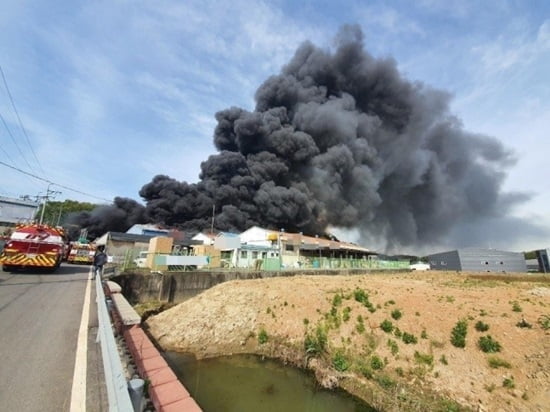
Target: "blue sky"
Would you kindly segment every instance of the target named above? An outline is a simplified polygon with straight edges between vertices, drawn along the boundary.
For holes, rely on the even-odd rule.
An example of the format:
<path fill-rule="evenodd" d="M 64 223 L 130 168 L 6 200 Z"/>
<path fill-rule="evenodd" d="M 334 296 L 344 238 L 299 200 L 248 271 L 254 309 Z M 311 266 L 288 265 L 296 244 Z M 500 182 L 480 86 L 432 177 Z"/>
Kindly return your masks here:
<path fill-rule="evenodd" d="M 467 130 L 496 137 L 516 153 L 517 163 L 509 170 L 504 190 L 530 192 L 534 197 L 513 212 L 550 226 L 550 184 L 546 167 L 549 154 L 550 106 L 550 4 L 546 1 L 347 1 L 129 1 L 3 1 L 0 16 L 0 64 L 26 134 L 22 131 L 3 83 L 0 83 L 0 112 L 7 126 L 0 124 L 0 161 L 94 197 L 52 185 L 61 193 L 56 200 L 69 199 L 96 202 L 121 196 L 139 200 L 138 190 L 159 173 L 190 182 L 197 182 L 201 162 L 215 151 L 212 141 L 216 112 L 235 105 L 253 111 L 255 90 L 270 75 L 277 74 L 305 39 L 329 50 L 340 25 L 358 23 L 364 31 L 366 49 L 375 57 L 393 57 L 404 77 L 448 91 L 453 97 L 451 107 Z M 0 164 L 0 197 L 44 194 L 48 184 Z M 515 248 L 550 247 L 548 239 L 518 239 Z"/>

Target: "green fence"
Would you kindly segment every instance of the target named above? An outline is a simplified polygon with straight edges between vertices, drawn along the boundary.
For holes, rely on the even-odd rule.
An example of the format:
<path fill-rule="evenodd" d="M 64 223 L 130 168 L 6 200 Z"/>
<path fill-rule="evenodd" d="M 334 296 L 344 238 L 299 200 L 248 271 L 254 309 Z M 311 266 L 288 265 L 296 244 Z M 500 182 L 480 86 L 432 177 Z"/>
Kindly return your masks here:
<path fill-rule="evenodd" d="M 404 260 L 356 259 L 349 258 L 307 257 L 302 257 L 299 264 L 289 265 L 282 265 L 279 257 L 274 258 L 265 258 L 261 260 L 261 265 L 256 263 L 257 260 L 248 267 L 235 267 L 227 265 L 221 267 L 205 266 L 201 270 L 210 270 L 214 269 L 219 270 L 233 271 L 238 270 L 248 270 L 252 271 L 260 269 L 266 271 L 295 270 L 303 270 L 352 269 L 383 270 L 403 270 L 409 268 L 409 262 Z M 133 250 L 131 249 L 126 251 L 124 255 L 113 257 L 113 263 L 120 265 L 123 270 L 140 268 L 139 263 L 140 253 L 144 250 Z M 157 254 L 153 260 L 155 265 L 163 266 L 163 271 L 176 272 L 201 269 L 193 266 L 175 266 L 171 265 L 166 267 L 163 263 L 165 263 L 166 254 Z M 209 261 L 227 261 L 219 256 L 209 256 Z M 146 270 L 150 269 L 145 267 L 141 267 Z M 185 255 L 185 253 L 180 253 L 180 255 Z"/>

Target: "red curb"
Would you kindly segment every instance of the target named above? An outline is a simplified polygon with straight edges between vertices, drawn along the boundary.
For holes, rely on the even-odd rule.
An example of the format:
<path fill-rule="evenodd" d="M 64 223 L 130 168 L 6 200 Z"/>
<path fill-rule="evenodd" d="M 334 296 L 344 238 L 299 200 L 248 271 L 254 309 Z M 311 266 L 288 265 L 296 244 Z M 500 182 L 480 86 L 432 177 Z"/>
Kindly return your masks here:
<path fill-rule="evenodd" d="M 146 378 L 150 381 L 149 392 L 150 397 L 157 412 L 202 412 L 202 410 L 191 396 L 187 390 L 168 365 L 160 353 L 153 344 L 140 325 L 124 326 L 115 304 L 112 309 L 112 318 L 118 333 L 123 335 L 125 342 L 133 358 L 140 376 Z"/>
<path fill-rule="evenodd" d="M 136 354 L 138 358 L 144 359 L 148 359 L 159 355 L 159 353 L 157 349 L 153 347 L 147 347 L 145 348 L 141 348 L 136 350 Z"/>
<path fill-rule="evenodd" d="M 151 372 L 157 369 L 160 369 L 168 366 L 166 362 L 160 354 L 152 358 L 146 359 L 135 358 L 136 364 L 141 374 L 147 376 L 149 372 Z"/>
<path fill-rule="evenodd" d="M 163 405 L 167 405 L 190 397 L 189 393 L 187 392 L 179 382 L 169 382 L 164 384 L 152 387 L 149 391 L 149 393 L 157 410 Z"/>
<path fill-rule="evenodd" d="M 162 405 L 158 410 L 158 412 L 202 412 L 202 410 L 194 400 L 194 399 L 190 397 L 167 405 Z"/>
<path fill-rule="evenodd" d="M 178 381 L 177 377 L 171 369 L 169 367 L 163 368 L 152 371 L 147 371 L 147 375 L 146 377 L 150 382 L 150 386 L 156 386 L 164 384 L 170 382 Z"/>

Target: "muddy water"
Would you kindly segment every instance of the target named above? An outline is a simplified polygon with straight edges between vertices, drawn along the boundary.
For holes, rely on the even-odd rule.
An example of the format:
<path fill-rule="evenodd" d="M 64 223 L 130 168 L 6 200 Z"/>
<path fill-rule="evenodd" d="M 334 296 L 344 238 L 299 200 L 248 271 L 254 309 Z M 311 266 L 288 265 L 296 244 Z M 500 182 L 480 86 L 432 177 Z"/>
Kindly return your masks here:
<path fill-rule="evenodd" d="M 187 389 L 205 412 L 341 412 L 370 412 L 375 410 L 342 392 L 333 392 L 319 388 L 313 377 L 301 370 L 270 360 L 263 360 L 259 357 L 242 355 L 196 361 L 192 356 L 167 351 L 164 357 Z"/>

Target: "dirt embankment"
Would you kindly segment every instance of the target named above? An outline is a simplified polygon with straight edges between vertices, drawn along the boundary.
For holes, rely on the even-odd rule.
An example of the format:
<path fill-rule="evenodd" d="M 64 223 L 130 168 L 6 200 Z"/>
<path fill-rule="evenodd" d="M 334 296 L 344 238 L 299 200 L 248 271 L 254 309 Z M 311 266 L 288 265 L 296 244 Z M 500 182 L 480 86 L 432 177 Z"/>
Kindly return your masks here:
<path fill-rule="evenodd" d="M 550 283 L 540 276 L 537 281 L 511 281 L 507 278 L 487 276 L 472 277 L 465 273 L 427 272 L 428 273 L 342 276 L 303 276 L 226 282 L 147 320 L 147 327 L 163 349 L 195 353 L 199 358 L 239 353 L 255 353 L 270 356 L 314 370 L 319 381 L 326 386 L 339 386 L 384 410 L 452 410 L 456 403 L 475 410 L 498 411 L 550 411 L 550 337 Z M 466 321 L 465 348 L 457 347 L 451 343 L 452 331 L 460 320 Z M 484 352 L 479 345 L 482 337 L 483 347 L 494 352 Z M 465 333 L 457 330 L 457 341 Z"/>

